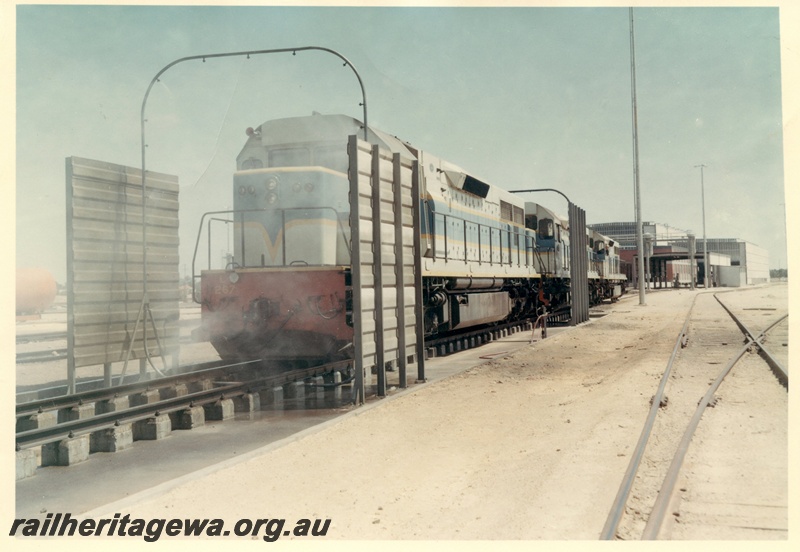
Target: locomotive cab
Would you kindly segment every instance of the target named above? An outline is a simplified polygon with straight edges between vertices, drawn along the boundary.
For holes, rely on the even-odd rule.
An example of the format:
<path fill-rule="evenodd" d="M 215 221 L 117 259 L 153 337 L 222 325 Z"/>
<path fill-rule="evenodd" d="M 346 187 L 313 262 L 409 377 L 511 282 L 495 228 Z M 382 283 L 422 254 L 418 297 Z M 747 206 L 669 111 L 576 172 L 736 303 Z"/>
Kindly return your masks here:
<path fill-rule="evenodd" d="M 350 262 L 349 193 L 347 139 L 362 131 L 361 122 L 348 116 L 315 114 L 310 117 L 298 117 L 269 121 L 247 131 L 248 139 L 237 159 L 237 169 L 233 178 L 233 210 L 208 214 L 209 267 L 201 273 L 201 306 L 204 330 L 222 358 L 236 360 L 261 359 L 272 363 L 315 364 L 347 358 L 351 353 L 353 330 L 349 322 L 349 268 Z M 211 268 L 212 220 L 222 220 L 233 228 L 232 251 L 222 268 Z M 370 129 L 369 140 L 383 148 L 408 154 L 410 150 L 397 139 Z"/>
<path fill-rule="evenodd" d="M 569 278 L 569 231 L 567 222 L 552 211 L 534 202 L 525 202 L 525 209 L 526 215 L 531 224 L 536 224 L 536 231 L 537 253 L 542 272 L 558 278 Z"/>

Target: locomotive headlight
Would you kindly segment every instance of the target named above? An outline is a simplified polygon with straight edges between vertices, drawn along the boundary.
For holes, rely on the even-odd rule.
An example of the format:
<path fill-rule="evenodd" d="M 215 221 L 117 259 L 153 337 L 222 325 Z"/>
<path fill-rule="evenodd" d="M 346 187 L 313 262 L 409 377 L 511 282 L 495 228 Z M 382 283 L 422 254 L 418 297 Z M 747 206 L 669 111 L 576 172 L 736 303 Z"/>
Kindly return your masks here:
<path fill-rule="evenodd" d="M 307 182 L 304 187 L 305 187 L 305 190 L 310 193 L 311 192 L 314 190 L 314 186 L 313 183 L 309 182 Z"/>
<path fill-rule="evenodd" d="M 296 192 L 300 192 L 302 188 L 302 186 L 299 182 L 295 182 L 292 186 L 293 191 Z"/>
<path fill-rule="evenodd" d="M 239 195 L 245 195 L 246 191 L 246 187 L 244 186 L 239 186 L 238 191 Z"/>
<path fill-rule="evenodd" d="M 273 192 L 269 192 L 266 199 L 269 204 L 273 204 L 277 202 L 278 198 L 277 194 Z"/>
<path fill-rule="evenodd" d="M 250 195 L 254 195 L 255 193 L 255 187 L 251 185 L 252 186 L 249 186 L 247 190 Z"/>
<path fill-rule="evenodd" d="M 276 190 L 278 186 L 279 182 L 277 177 L 273 176 L 274 177 L 271 177 L 267 180 L 266 185 L 267 190 L 272 191 Z"/>

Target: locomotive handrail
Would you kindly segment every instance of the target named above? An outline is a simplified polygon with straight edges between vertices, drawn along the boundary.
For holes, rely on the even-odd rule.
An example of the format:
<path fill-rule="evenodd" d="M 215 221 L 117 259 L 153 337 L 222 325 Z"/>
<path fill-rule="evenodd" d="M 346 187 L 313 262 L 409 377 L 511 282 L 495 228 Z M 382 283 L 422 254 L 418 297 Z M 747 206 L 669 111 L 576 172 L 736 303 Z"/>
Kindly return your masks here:
<path fill-rule="evenodd" d="M 340 233 L 346 242 L 347 237 L 345 229 L 338 211 L 332 207 L 324 207 L 301 207 L 279 208 L 243 209 L 233 210 L 215 211 L 204 213 L 201 217 L 192 260 L 192 298 L 194 302 L 200 304 L 196 291 L 196 280 L 201 276 L 196 273 L 197 257 L 203 232 L 204 223 L 209 217 L 207 234 L 208 240 L 208 269 L 211 270 L 211 221 L 216 220 L 226 222 L 236 222 L 236 215 L 241 215 L 241 260 L 240 267 L 247 269 L 244 232 L 244 213 L 260 213 L 281 212 L 282 229 L 285 228 L 285 211 L 330 210 L 335 214 Z M 286 234 L 285 230 L 282 234 L 282 261 L 281 266 L 286 266 Z M 233 215 L 233 221 L 214 217 L 214 215 Z"/>
<path fill-rule="evenodd" d="M 211 249 L 211 242 L 210 238 L 211 232 L 211 223 L 214 221 L 229 223 L 235 223 L 235 219 L 225 219 L 214 217 L 209 217 L 207 225 L 207 234 L 209 235 L 208 250 L 208 255 L 209 267 L 210 269 Z M 229 266 L 232 263 L 228 263 Z"/>

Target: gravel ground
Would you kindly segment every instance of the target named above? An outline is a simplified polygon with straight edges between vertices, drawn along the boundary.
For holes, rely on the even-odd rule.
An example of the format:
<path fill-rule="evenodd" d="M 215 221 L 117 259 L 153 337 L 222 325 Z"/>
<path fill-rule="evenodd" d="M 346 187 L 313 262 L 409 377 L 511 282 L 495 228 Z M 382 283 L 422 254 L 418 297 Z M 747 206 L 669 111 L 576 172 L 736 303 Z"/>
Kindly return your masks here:
<path fill-rule="evenodd" d="M 515 539 L 596 540 L 600 534 L 674 343 L 695 292 L 670 290 L 649 294 L 645 307 L 633 296 L 613 306 L 613 314 L 483 364 L 438 383 L 389 400 L 377 408 L 363 409 L 319 431 L 247 460 L 207 471 L 176 487 L 150 493 L 133 505 L 110 504 L 106 510 L 144 517 L 220 517 L 232 524 L 240 518 L 331 518 L 327 539 Z M 787 443 L 788 396 L 758 359 L 749 359 L 727 387 L 723 382 L 724 401 L 702 420 L 698 446 L 690 447 L 687 472 L 671 524 L 663 530 L 662 539 L 786 539 L 788 490 Z M 734 292 L 758 296 L 755 301 L 786 311 L 786 285 Z M 765 529 L 758 533 L 729 530 L 742 524 Z"/>

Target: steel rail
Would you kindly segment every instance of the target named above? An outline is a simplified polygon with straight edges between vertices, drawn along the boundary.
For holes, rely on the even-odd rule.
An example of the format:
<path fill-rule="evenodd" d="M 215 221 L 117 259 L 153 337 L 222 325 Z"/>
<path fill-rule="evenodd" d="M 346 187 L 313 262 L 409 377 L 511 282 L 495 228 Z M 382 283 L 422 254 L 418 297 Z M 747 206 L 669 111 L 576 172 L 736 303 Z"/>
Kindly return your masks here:
<path fill-rule="evenodd" d="M 615 536 L 626 504 L 653 428 L 660 406 L 661 402 L 677 353 L 683 346 L 685 338 L 698 295 L 695 295 L 683 325 L 678 335 L 671 355 L 655 395 L 652 400 L 652 404 L 635 449 L 632 455 L 607 519 L 600 536 L 600 540 L 612 540 Z"/>
<path fill-rule="evenodd" d="M 600 536 L 601 540 L 610 540 L 614 538 L 637 473 L 658 412 L 666 385 L 679 349 L 685 346 L 686 333 L 697 298 L 695 296 L 677 339 L 667 366 L 656 394 L 653 398 L 651 408 L 634 452 Z M 715 294 L 715 298 L 734 320 L 746 337 L 747 342 L 741 351 L 722 372 L 706 395 L 700 402 L 697 410 L 677 451 L 671 467 L 675 474 L 669 473 L 661 488 L 671 487 L 665 496 L 670 496 L 675 483 L 667 480 L 671 476 L 676 479 L 683 457 L 704 409 L 709 403 L 722 380 L 741 357 L 754 343 L 762 350 L 760 340 L 773 328 L 789 315 L 781 317 L 756 336 L 723 304 Z M 660 529 L 668 500 L 664 498 L 656 502 L 649 518 L 648 523 L 651 527 L 642 538 L 655 538 L 653 531 L 657 534 L 658 529 L 652 529 L 657 524 Z M 656 520 L 661 515 L 661 521 Z"/>
<path fill-rule="evenodd" d="M 714 293 L 713 296 L 715 299 L 729 315 L 739 328 L 750 340 L 754 340 L 755 338 L 753 333 L 721 300 L 718 295 L 718 293 Z"/>
<path fill-rule="evenodd" d="M 513 321 L 479 329 L 466 329 L 459 333 L 455 333 L 438 337 L 430 336 L 425 341 L 423 346 L 427 349 L 437 349 L 441 347 L 472 339 L 483 339 L 492 334 L 492 340 L 498 339 L 493 336 L 496 332 L 509 331 L 516 327 L 522 329 L 528 324 L 533 324 L 532 319 L 526 318 L 527 319 Z M 437 356 L 445 356 L 450 353 L 443 354 L 437 354 Z M 465 347 L 459 350 L 469 349 L 474 347 Z M 476 343 L 475 348 L 482 344 Z"/>
<path fill-rule="evenodd" d="M 141 381 L 114 387 L 106 387 L 63 396 L 37 400 L 15 405 L 17 418 L 34 414 L 49 410 L 68 408 L 102 400 L 112 399 L 121 395 L 128 395 L 156 388 L 194 381 L 205 378 L 211 375 L 224 373 L 231 369 L 251 364 L 253 361 L 234 364 L 221 364 L 222 360 L 203 364 L 201 369 L 184 372 L 162 378 Z"/>
<path fill-rule="evenodd" d="M 695 431 L 706 408 L 711 402 L 715 393 L 724 379 L 730 372 L 735 365 L 753 344 L 758 344 L 758 340 L 762 339 L 768 331 L 789 315 L 786 315 L 761 332 L 754 340 L 748 333 L 745 344 L 721 371 L 699 403 L 693 416 L 689 423 L 679 444 L 664 480 L 655 501 L 642 535 L 642 540 L 656 540 L 664 519 L 682 465 Z"/>
<path fill-rule="evenodd" d="M 69 386 L 65 384 L 63 385 L 55 385 L 46 387 L 42 386 L 29 386 L 32 388 L 21 391 L 17 391 L 15 396 L 16 398 L 16 404 L 20 405 L 34 401 L 49 398 L 54 398 L 68 394 Z M 86 388 L 84 390 L 91 390 L 98 389 L 105 386 L 105 380 L 102 377 L 94 379 L 87 379 L 76 383 L 76 387 Z"/>
<path fill-rule="evenodd" d="M 53 332 L 45 332 L 30 334 L 16 335 L 16 344 L 22 343 L 48 341 L 63 339 L 67 339 L 67 331 L 55 331 Z"/>
<path fill-rule="evenodd" d="M 760 339 L 775 326 L 787 318 L 788 314 L 780 318 L 772 324 L 757 337 L 731 310 L 731 309 L 722 302 L 716 294 L 713 294 L 716 300 L 731 317 L 739 327 L 759 348 L 759 353 L 765 360 L 780 383 L 783 386 L 788 390 L 788 372 L 763 344 Z"/>
<path fill-rule="evenodd" d="M 59 348 L 61 349 L 56 349 L 43 351 L 21 352 L 16 353 L 16 364 L 26 364 L 40 362 L 45 362 L 61 360 L 68 358 L 67 349 Z"/>
<path fill-rule="evenodd" d="M 349 360 L 282 373 L 267 377 L 262 377 L 243 382 L 231 382 L 214 389 L 201 391 L 158 401 L 154 403 L 139 405 L 117 411 L 97 415 L 84 419 L 65 422 L 49 427 L 18 432 L 15 437 L 17 450 L 38 446 L 80 436 L 120 425 L 148 419 L 161 414 L 178 411 L 193 406 L 207 404 L 224 398 L 296 381 L 341 368 L 351 364 Z"/>
<path fill-rule="evenodd" d="M 782 386 L 788 390 L 788 372 L 778 360 L 774 358 L 770 352 L 764 347 L 760 340 L 755 341 L 759 348 L 759 354 L 770 366 L 771 370 Z M 788 314 L 787 314 L 771 326 L 767 331 L 779 323 L 788 318 Z"/>
<path fill-rule="evenodd" d="M 43 445 L 68 438 L 72 438 L 128 423 L 144 420 L 163 414 L 183 409 L 189 406 L 200 405 L 219 400 L 242 389 L 246 384 L 237 382 L 213 389 L 201 391 L 182 396 L 161 400 L 155 403 L 134 406 L 123 410 L 96 415 L 89 418 L 65 422 L 52 426 L 20 432 L 15 437 L 17 450 Z"/>
<path fill-rule="evenodd" d="M 33 363 L 54 361 L 68 359 L 68 348 L 58 348 L 50 350 L 42 350 L 23 352 L 16 352 L 15 364 L 29 364 Z M 28 340 L 17 338 L 17 344 L 58 340 L 67 338 L 67 333 L 64 332 L 59 335 L 54 334 L 50 336 L 45 335 L 43 339 L 36 339 Z M 184 344 L 195 343 L 191 336 L 184 335 L 178 337 L 179 343 Z"/>
<path fill-rule="evenodd" d="M 687 451 L 703 413 L 710 402 L 722 381 L 734 366 L 753 344 L 748 336 L 747 342 L 732 359 L 720 373 L 707 392 L 698 404 L 695 413 L 685 431 L 683 437 L 678 446 L 663 483 L 655 501 L 642 535 L 642 540 L 655 540 L 661 527 L 678 476 Z"/>

